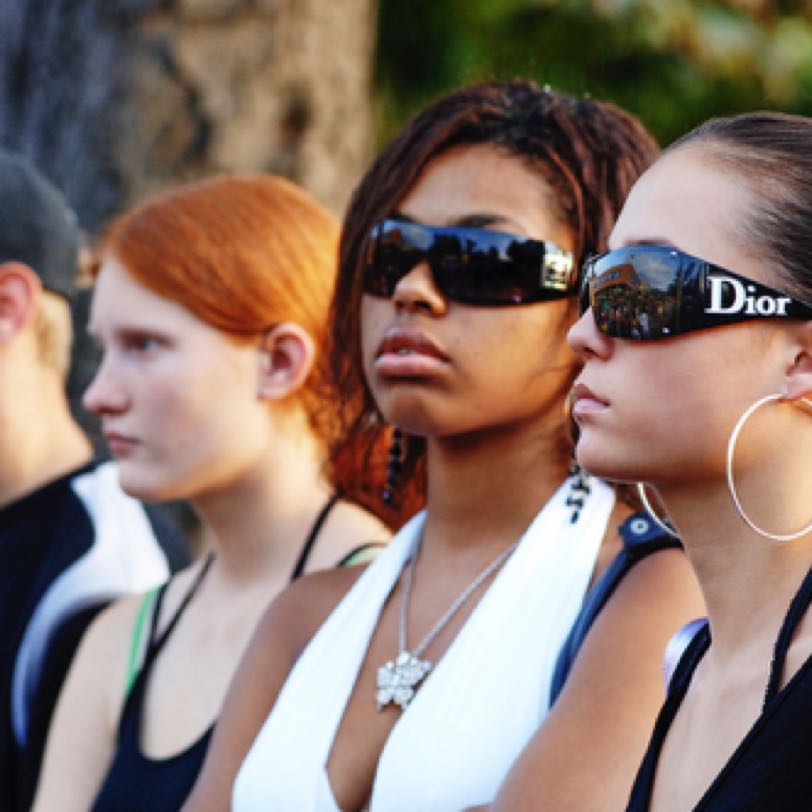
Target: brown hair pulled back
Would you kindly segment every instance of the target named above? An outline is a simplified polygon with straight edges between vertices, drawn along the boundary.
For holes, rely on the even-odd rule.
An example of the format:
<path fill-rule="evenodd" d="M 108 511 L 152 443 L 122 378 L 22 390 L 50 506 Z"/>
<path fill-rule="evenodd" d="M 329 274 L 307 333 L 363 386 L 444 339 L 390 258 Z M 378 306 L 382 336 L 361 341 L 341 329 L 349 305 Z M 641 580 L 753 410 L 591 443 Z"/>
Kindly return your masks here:
<path fill-rule="evenodd" d="M 680 138 L 669 147 L 668 153 L 687 146 L 701 148 L 710 160 L 736 172 L 752 191 L 755 203 L 738 229 L 742 242 L 781 272 L 787 289 L 806 301 L 812 301 L 812 145 L 812 119 L 773 111 L 757 111 L 724 118 L 711 119 Z"/>
<path fill-rule="evenodd" d="M 657 155 L 657 144 L 636 118 L 611 104 L 586 98 L 579 99 L 540 87 L 526 80 L 484 82 L 450 93 L 427 107 L 408 123 L 376 159 L 355 190 L 344 221 L 339 252 L 339 273 L 330 313 L 330 362 L 341 405 L 341 429 L 329 455 L 331 478 L 341 488 L 364 471 L 369 488 L 366 504 L 396 525 L 422 505 L 424 497 L 424 443 L 411 437 L 395 506 L 388 510 L 380 504 L 389 431 L 382 423 L 363 374 L 360 347 L 361 266 L 367 236 L 374 223 L 392 214 L 432 160 L 458 146 L 489 144 L 521 160 L 554 190 L 560 221 L 571 229 L 578 266 L 587 254 L 605 250 L 606 241 L 631 185 Z"/>

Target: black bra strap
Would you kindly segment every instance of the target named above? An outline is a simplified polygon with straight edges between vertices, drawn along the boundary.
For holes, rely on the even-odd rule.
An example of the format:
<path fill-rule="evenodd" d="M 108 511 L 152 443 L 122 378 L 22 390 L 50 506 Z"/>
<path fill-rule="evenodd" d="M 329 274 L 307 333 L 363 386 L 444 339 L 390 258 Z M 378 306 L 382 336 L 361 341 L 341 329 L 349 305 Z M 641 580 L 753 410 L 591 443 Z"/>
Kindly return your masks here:
<path fill-rule="evenodd" d="M 209 553 L 178 607 L 174 615 L 158 637 L 157 630 L 158 623 L 166 590 L 168 584 L 164 584 L 158 591 L 151 620 L 150 629 L 145 656 L 141 668 L 143 672 L 148 662 L 154 660 L 174 629 L 189 603 L 195 595 L 214 561 L 214 553 Z M 291 581 L 300 576 L 303 572 L 319 532 L 334 506 L 340 498 L 340 494 L 334 494 L 327 501 L 320 511 L 311 527 L 293 572 Z"/>
<path fill-rule="evenodd" d="M 319 513 L 310 529 L 301 552 L 291 574 L 291 581 L 295 580 L 303 574 L 307 562 L 309 558 L 318 535 L 321 529 L 333 508 L 340 498 L 340 494 L 333 494 L 324 505 Z"/>
<path fill-rule="evenodd" d="M 156 637 L 158 621 L 167 585 L 163 585 L 158 592 L 152 617 L 145 661 L 149 658 L 154 659 L 174 629 L 187 606 L 196 593 L 214 561 L 214 553 L 209 553 L 179 605 L 174 615 L 159 637 Z"/>
<path fill-rule="evenodd" d="M 809 570 L 790 604 L 775 644 L 768 683 L 764 700 L 765 706 L 778 692 L 782 677 L 787 653 L 794 633 L 812 601 L 812 569 Z"/>

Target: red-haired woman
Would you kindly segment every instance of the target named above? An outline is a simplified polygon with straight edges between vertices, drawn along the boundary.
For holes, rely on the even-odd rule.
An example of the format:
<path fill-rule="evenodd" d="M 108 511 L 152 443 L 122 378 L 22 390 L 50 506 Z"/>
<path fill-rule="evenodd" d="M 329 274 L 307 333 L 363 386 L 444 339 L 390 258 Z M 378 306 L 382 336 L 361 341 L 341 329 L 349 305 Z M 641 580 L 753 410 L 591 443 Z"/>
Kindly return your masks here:
<path fill-rule="evenodd" d="M 40 810 L 177 810 L 190 790 L 203 759 L 225 690 L 262 609 L 293 575 L 339 562 L 355 544 L 388 537 L 387 529 L 348 491 L 339 499 L 321 473 L 332 423 L 322 397 L 325 368 L 321 350 L 335 270 L 337 227 L 332 218 L 303 191 L 279 177 L 220 177 L 172 190 L 148 200 L 113 223 L 104 243 L 89 325 L 104 350 L 103 361 L 85 396 L 85 406 L 101 416 L 104 435 L 118 462 L 123 489 L 145 500 L 188 500 L 202 520 L 208 554 L 157 592 L 117 603 L 96 620 L 81 645 L 56 712 L 35 809 Z"/>

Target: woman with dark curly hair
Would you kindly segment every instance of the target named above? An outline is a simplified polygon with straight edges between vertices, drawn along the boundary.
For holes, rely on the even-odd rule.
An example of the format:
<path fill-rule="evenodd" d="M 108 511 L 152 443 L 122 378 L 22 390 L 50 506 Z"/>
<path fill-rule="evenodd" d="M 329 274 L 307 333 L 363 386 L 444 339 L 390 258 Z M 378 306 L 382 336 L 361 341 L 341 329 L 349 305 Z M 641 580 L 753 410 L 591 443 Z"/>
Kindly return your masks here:
<path fill-rule="evenodd" d="M 608 485 L 570 468 L 572 440 L 565 398 L 578 369 L 563 337 L 576 315 L 577 268 L 583 256 L 602 249 L 628 190 L 657 152 L 653 140 L 633 117 L 609 104 L 566 96 L 520 81 L 485 83 L 452 93 L 425 109 L 382 151 L 354 194 L 343 228 L 338 282 L 332 305 L 332 360 L 345 428 L 330 457 L 342 469 L 346 450 L 364 440 L 371 449 L 364 470 L 379 473 L 382 496 L 394 508 L 425 506 L 364 573 L 331 573 L 302 580 L 280 596 L 268 612 L 237 677 L 205 771 L 188 810 L 292 809 L 318 812 L 450 810 L 492 800 L 511 763 L 549 712 L 549 751 L 567 750 L 571 770 L 550 772 L 549 809 L 588 809 L 597 781 L 604 799 L 624 799 L 662 695 L 660 657 L 671 630 L 701 610 L 689 568 L 678 550 L 661 549 L 633 567 L 616 528 L 631 512 Z M 558 674 L 559 656 L 592 584 L 602 595 L 573 648 L 578 656 Z M 381 436 L 392 437 L 388 471 L 380 470 L 374 451 Z"/>

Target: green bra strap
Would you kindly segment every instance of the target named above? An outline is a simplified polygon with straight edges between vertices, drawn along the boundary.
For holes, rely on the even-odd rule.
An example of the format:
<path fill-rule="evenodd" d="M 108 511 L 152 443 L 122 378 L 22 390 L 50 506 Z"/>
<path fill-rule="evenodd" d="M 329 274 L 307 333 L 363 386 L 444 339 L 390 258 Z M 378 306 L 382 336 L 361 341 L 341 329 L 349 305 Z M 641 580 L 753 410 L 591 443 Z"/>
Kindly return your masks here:
<path fill-rule="evenodd" d="M 125 699 L 129 696 L 139 671 L 139 657 L 143 636 L 145 621 L 152 611 L 160 587 L 156 587 L 145 593 L 136 615 L 127 667 L 125 683 Z"/>
<path fill-rule="evenodd" d="M 337 567 L 351 567 L 369 563 L 375 560 L 385 547 L 385 543 L 379 542 L 368 542 L 354 549 L 348 553 L 338 562 Z"/>

